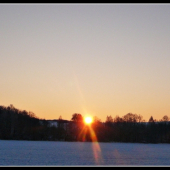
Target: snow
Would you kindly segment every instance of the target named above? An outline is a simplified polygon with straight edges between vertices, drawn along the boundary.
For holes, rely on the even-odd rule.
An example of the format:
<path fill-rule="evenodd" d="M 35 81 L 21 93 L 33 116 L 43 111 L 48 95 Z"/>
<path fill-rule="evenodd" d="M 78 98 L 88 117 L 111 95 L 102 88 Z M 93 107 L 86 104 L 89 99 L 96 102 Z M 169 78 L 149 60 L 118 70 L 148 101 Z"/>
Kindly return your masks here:
<path fill-rule="evenodd" d="M 146 165 L 152 165 L 150 166 L 159 165 L 164 165 L 162 166 L 170 165 L 170 154 L 169 150 L 170 146 L 169 144 L 143 144 L 121 143 L 108 143 L 72 142 L 64 142 L 42 141 L 20 141 L 10 140 L 12 141 L 4 140 L 0 140 L 0 166 L 91 166 L 100 165 L 104 166 L 129 165 L 139 165 L 137 166 Z"/>

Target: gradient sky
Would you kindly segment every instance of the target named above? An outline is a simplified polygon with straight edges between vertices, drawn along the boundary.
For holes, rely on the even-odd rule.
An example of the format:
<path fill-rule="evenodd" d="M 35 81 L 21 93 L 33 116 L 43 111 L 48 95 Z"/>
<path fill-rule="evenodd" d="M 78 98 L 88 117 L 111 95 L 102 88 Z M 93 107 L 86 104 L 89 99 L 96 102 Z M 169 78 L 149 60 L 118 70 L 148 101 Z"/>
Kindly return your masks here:
<path fill-rule="evenodd" d="M 58 119 L 60 115 L 65 119 L 70 120 L 73 113 L 79 113 L 84 116 L 87 115 L 96 116 L 104 122 L 107 115 L 111 115 L 114 119 L 115 115 L 123 116 L 130 112 L 142 115 L 147 122 L 152 115 L 156 119 L 160 119 L 165 115 L 170 116 L 170 5 L 166 4 L 0 4 L 0 105 L 8 106 L 12 104 L 17 108 L 21 110 L 33 111 L 37 117 L 48 119 Z"/>

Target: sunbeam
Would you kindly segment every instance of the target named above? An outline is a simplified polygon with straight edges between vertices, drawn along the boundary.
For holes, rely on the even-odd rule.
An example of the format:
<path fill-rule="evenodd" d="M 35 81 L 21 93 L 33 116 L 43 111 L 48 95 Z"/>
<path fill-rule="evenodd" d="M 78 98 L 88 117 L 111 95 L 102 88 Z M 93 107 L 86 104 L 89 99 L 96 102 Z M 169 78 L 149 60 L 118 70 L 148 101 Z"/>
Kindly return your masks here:
<path fill-rule="evenodd" d="M 98 142 L 97 137 L 94 131 L 91 126 L 89 126 L 91 139 L 92 139 L 92 147 L 95 160 L 96 164 L 100 164 L 100 165 L 104 163 L 102 156 L 102 154 L 100 146 Z"/>
<path fill-rule="evenodd" d="M 82 141 L 85 142 L 90 140 L 91 139 L 92 144 L 92 148 L 94 157 L 96 164 L 100 165 L 104 163 L 103 161 L 101 149 L 99 144 L 98 141 L 97 137 L 91 125 L 92 125 L 93 121 L 91 117 L 89 116 L 87 117 L 85 117 L 84 125 L 81 130 L 78 136 L 78 141 Z M 82 102 L 82 106 L 84 111 L 86 112 L 84 113 L 87 113 L 85 105 L 86 104 L 84 96 L 79 84 L 78 79 L 78 78 L 74 72 L 74 77 L 77 89 L 79 93 L 80 98 Z"/>
<path fill-rule="evenodd" d="M 80 133 L 79 132 L 78 140 L 84 142 L 89 141 L 89 139 L 92 143 L 92 148 L 94 157 L 96 164 L 100 165 L 104 164 L 104 161 L 103 161 L 101 149 L 99 144 L 98 141 L 97 137 L 92 127 L 91 128 L 91 124 L 85 124 L 82 129 Z"/>

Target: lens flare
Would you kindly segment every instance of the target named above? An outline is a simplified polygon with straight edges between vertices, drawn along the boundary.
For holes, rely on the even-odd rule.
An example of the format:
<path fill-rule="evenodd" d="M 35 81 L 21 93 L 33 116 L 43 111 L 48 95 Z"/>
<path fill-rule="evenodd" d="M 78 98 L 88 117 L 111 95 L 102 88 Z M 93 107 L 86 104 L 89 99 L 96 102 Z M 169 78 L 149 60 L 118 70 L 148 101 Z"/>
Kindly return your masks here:
<path fill-rule="evenodd" d="M 84 127 L 81 130 L 78 137 L 78 140 L 81 141 L 85 142 L 90 141 L 92 142 L 92 148 L 95 162 L 97 165 L 101 165 L 104 164 L 103 157 L 102 159 L 102 154 L 100 146 L 98 142 L 97 136 L 96 136 L 95 132 L 92 127 L 91 124 L 89 124 L 85 123 Z M 92 140 L 89 140 L 90 139 Z"/>
<path fill-rule="evenodd" d="M 96 164 L 101 165 L 104 163 L 103 161 L 101 149 L 97 139 L 97 137 L 94 131 L 90 125 L 89 129 L 90 127 L 90 131 L 92 142 L 92 147 L 95 160 Z"/>
<path fill-rule="evenodd" d="M 97 137 L 94 130 L 93 129 L 91 125 L 92 125 L 93 121 L 92 117 L 89 117 L 89 116 L 85 118 L 84 121 L 85 124 L 79 129 L 81 129 L 77 137 L 78 141 L 83 141 L 83 142 L 87 141 L 91 141 L 89 140 L 90 138 L 92 142 L 92 146 L 95 162 L 96 164 L 101 165 L 103 164 L 103 161 L 101 149 L 99 144 L 98 141 Z M 79 93 L 82 104 L 82 108 L 83 106 L 84 110 L 86 110 L 85 103 L 86 105 L 85 99 L 79 84 L 78 78 L 75 73 L 73 69 L 74 74 L 75 82 L 76 86 L 77 84 L 77 89 Z"/>

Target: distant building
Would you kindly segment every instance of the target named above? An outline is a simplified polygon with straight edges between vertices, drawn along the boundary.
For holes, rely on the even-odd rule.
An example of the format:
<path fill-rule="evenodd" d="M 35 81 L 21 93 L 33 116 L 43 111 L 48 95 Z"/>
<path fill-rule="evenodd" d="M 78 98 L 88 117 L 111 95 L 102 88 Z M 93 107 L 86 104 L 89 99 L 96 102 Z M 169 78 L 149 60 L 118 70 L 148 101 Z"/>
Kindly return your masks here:
<path fill-rule="evenodd" d="M 65 129 L 66 129 L 67 125 L 70 121 L 66 120 L 59 120 L 56 119 L 52 120 L 47 120 L 49 128 L 50 127 L 54 127 L 58 128 L 60 126 L 64 128 Z"/>

